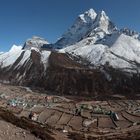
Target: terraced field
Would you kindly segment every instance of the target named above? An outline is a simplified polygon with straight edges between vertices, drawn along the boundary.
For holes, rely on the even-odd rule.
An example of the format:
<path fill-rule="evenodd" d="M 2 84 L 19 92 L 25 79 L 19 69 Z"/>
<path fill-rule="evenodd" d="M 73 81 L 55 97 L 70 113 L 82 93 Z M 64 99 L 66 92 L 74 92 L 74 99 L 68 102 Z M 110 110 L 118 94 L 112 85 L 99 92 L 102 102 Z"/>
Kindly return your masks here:
<path fill-rule="evenodd" d="M 79 138 L 81 134 L 85 139 L 90 138 L 94 139 L 99 138 L 116 138 L 120 139 L 126 137 L 130 138 L 134 136 L 140 138 L 140 100 L 119 100 L 97 101 L 92 100 L 90 101 L 78 101 L 73 98 L 69 99 L 65 97 L 53 96 L 48 95 L 47 97 L 52 97 L 51 103 L 48 99 L 46 102 L 46 94 L 42 94 L 37 92 L 27 91 L 27 88 L 10 86 L 6 85 L 1 85 L 0 92 L 0 106 L 10 111 L 19 118 L 24 117 L 29 119 L 31 112 L 36 114 L 36 118 L 34 121 L 40 124 L 45 125 L 45 124 L 51 127 L 54 134 L 56 134 L 52 136 L 56 139 L 59 139 L 61 135 L 61 139 L 72 139 L 71 137 L 73 133 L 77 133 Z M 9 101 L 15 99 L 19 99 L 25 102 L 22 104 L 17 104 L 13 106 Z M 110 112 L 116 113 L 118 117 L 118 121 L 113 117 Z"/>

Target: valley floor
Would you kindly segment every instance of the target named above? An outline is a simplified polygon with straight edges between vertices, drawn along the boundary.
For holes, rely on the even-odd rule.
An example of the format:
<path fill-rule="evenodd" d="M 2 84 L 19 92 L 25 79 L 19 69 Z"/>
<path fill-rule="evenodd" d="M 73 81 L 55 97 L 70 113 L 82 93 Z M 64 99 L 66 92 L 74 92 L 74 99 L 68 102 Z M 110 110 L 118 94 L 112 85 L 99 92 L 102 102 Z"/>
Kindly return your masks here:
<path fill-rule="evenodd" d="M 17 140 L 22 138 L 27 140 L 38 139 L 48 139 L 49 136 L 50 139 L 63 140 L 75 139 L 77 140 L 81 139 L 85 140 L 100 139 L 126 139 L 124 138 L 133 139 L 140 138 L 140 100 L 112 100 L 100 101 L 79 99 L 79 100 L 74 97 L 68 98 L 60 96 L 47 95 L 43 93 L 37 92 L 32 91 L 30 88 L 0 84 L 0 138 L 3 139 L 10 140 L 11 138 Z M 34 129 L 30 129 L 32 125 Z M 3 137 L 6 133 L 5 138 Z"/>

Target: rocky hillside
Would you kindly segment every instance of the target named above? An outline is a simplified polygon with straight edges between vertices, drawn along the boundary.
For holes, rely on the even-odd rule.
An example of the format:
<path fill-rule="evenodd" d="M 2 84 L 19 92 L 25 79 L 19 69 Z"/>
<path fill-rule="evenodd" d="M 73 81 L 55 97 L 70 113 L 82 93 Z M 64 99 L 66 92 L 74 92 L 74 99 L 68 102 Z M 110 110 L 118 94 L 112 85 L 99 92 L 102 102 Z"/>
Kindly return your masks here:
<path fill-rule="evenodd" d="M 8 83 L 23 85 L 34 85 L 39 82 L 39 81 L 45 74 L 46 69 L 48 64 L 48 58 L 51 52 L 52 51 L 46 50 L 42 51 L 41 48 L 44 44 L 40 45 L 38 42 L 38 38 L 37 40 L 37 44 L 34 39 L 34 37 L 32 41 L 32 38 L 30 41 L 33 46 L 28 47 L 29 40 L 26 42 L 25 43 L 24 47 L 14 45 L 9 52 L 4 53 L 0 55 L 0 63 L 1 61 L 0 70 L 0 76 L 1 82 Z M 41 42 L 42 44 L 42 39 Z M 35 44 L 35 48 L 34 46 Z"/>

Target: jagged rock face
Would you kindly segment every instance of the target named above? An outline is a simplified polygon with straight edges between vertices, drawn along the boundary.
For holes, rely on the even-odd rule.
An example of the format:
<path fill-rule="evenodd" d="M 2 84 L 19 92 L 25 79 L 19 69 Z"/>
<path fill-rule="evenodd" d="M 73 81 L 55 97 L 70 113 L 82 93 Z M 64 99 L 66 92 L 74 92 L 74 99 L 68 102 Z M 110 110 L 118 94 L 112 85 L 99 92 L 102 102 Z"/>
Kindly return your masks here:
<path fill-rule="evenodd" d="M 126 35 L 133 37 L 135 39 L 136 39 L 140 40 L 140 33 L 137 32 L 133 30 L 131 30 L 128 28 L 124 28 L 120 30 L 120 32 Z"/>
<path fill-rule="evenodd" d="M 109 18 L 104 11 L 101 11 L 96 17 L 96 18 L 92 26 L 93 29 L 91 30 L 97 30 L 97 29 L 102 31 L 106 33 L 106 34 L 110 34 L 111 33 L 115 30 L 117 30 L 116 26 L 111 22 Z"/>
<path fill-rule="evenodd" d="M 39 49 L 44 46 L 49 44 L 45 39 L 35 36 L 33 37 L 32 38 L 27 40 L 24 45 L 23 48 L 24 49 L 28 49 L 35 48 Z"/>
<path fill-rule="evenodd" d="M 79 16 L 76 20 L 74 24 L 69 28 L 67 32 L 65 32 L 59 40 L 55 43 L 55 47 L 62 48 L 73 44 L 80 41 L 88 36 L 90 36 L 94 37 L 95 36 L 98 40 L 100 35 L 100 38 L 104 37 L 104 34 L 108 34 L 113 32 L 112 31 L 116 30 L 116 28 L 115 26 L 110 20 L 104 11 L 103 11 L 98 14 L 92 9 L 91 9 L 80 15 Z M 98 39 L 97 36 L 97 32 L 98 34 Z"/>

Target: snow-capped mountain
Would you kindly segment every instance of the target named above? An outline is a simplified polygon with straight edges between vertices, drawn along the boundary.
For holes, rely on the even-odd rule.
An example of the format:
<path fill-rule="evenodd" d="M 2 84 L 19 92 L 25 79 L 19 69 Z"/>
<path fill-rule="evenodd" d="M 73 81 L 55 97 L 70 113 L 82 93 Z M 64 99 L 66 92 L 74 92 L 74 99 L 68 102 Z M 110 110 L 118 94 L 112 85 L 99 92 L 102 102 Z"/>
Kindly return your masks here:
<path fill-rule="evenodd" d="M 118 92 L 140 92 L 139 84 L 140 82 L 140 38 L 140 34 L 136 32 L 126 28 L 122 29 L 118 29 L 103 10 L 97 14 L 92 8 L 83 14 L 80 14 L 74 23 L 62 36 L 56 43 L 50 44 L 44 39 L 36 36 L 26 41 L 23 46 L 18 46 L 14 45 L 10 51 L 4 53 L 0 53 L 0 81 L 7 81 L 14 84 L 30 86 L 35 86 L 42 87 L 48 90 L 66 94 L 81 94 L 85 95 L 90 94 L 94 95 L 94 93 L 107 93 L 112 94 Z"/>
<path fill-rule="evenodd" d="M 7 67 L 13 64 L 18 58 L 21 54 L 22 52 L 22 46 L 19 46 L 13 45 L 11 49 L 10 48 L 9 52 L 3 53 L 0 55 L 0 67 L 2 68 Z"/>
<path fill-rule="evenodd" d="M 41 51 L 41 47 L 42 47 L 49 44 L 45 39 L 35 36 L 33 37 L 32 38 L 27 40 L 24 44 L 24 46 L 19 46 L 13 45 L 9 51 L 4 53 L 1 53 L 0 56 L 0 67 L 2 68 L 6 68 L 6 67 L 10 68 L 11 67 L 16 63 L 15 69 L 16 68 L 20 68 L 18 67 L 22 66 L 29 61 L 33 51 L 37 52 L 40 56 L 40 60 L 43 65 L 44 63 L 44 67 L 46 67 L 47 63 L 47 59 L 50 53 L 50 51 Z M 17 62 L 18 60 L 18 64 Z"/>
<path fill-rule="evenodd" d="M 55 44 L 55 47 L 58 48 L 63 48 L 67 46 L 72 45 L 78 42 L 87 37 L 92 36 L 94 41 L 94 42 L 99 39 L 103 38 L 106 34 L 108 34 L 112 33 L 116 29 L 115 25 L 111 22 L 109 18 L 104 11 L 99 12 L 98 14 L 92 9 L 90 9 L 83 14 L 79 15 L 75 22 L 74 23 L 62 36 Z"/>
<path fill-rule="evenodd" d="M 99 67 L 106 64 L 107 63 L 114 68 L 121 69 L 122 71 L 126 71 L 137 72 L 140 70 L 140 41 L 124 34 L 117 32 L 113 34 L 112 34 L 101 40 L 97 43 L 95 44 L 90 41 L 91 38 L 87 38 L 79 42 L 74 45 L 67 47 L 59 51 L 62 52 L 66 52 L 76 56 L 79 56 L 85 59 L 89 62 L 96 67 Z"/>
<path fill-rule="evenodd" d="M 50 43 L 46 42 L 48 41 L 40 37 L 34 36 L 32 38 L 27 40 L 24 45 L 23 48 L 24 49 L 28 49 L 35 48 L 40 49 L 40 48 L 49 44 Z"/>
<path fill-rule="evenodd" d="M 139 56 L 140 52 L 140 34 L 127 28 L 121 29 L 119 30 L 111 21 L 104 11 L 97 13 L 92 9 L 89 10 L 82 14 L 80 14 L 72 26 L 62 35 L 61 39 L 56 42 L 56 43 L 51 46 L 61 48 L 58 52 L 68 53 L 74 56 L 79 56 L 84 59 L 95 68 L 99 67 L 107 63 L 114 68 L 118 68 L 124 71 L 139 72 L 139 66 L 140 60 Z M 7 67 L 13 65 L 20 56 L 22 56 L 23 61 L 20 61 L 18 65 L 23 65 L 30 57 L 33 50 L 39 53 L 43 64 L 45 65 L 48 57 L 51 52 L 49 51 L 42 51 L 42 49 L 50 45 L 45 39 L 35 36 L 26 41 L 23 47 L 14 45 L 9 52 L 3 53 L 0 56 L 0 60 L 1 68 Z"/>
<path fill-rule="evenodd" d="M 19 46 L 13 45 L 11 49 L 7 52 L 0 54 L 0 70 L 1 72 L 0 77 L 0 81 L 6 81 L 6 83 L 9 83 L 24 84 L 22 83 L 26 84 L 29 79 L 39 80 L 39 77 L 41 77 L 45 75 L 45 72 L 48 65 L 48 60 L 49 56 L 51 53 L 50 51 L 44 50 L 42 52 L 41 47 L 44 45 L 48 44 L 47 41 L 46 41 L 41 38 L 37 37 L 33 37 L 32 39 L 29 39 L 26 41 L 24 46 Z M 35 80 L 33 83 L 34 84 Z"/>
<path fill-rule="evenodd" d="M 62 47 L 65 47 L 60 50 L 60 52 L 68 53 L 75 56 L 79 56 L 87 61 L 93 66 L 95 67 L 99 67 L 104 65 L 107 63 L 114 68 L 120 69 L 123 71 L 135 72 L 137 73 L 140 69 L 139 65 L 140 63 L 140 42 L 139 37 L 140 37 L 139 33 L 136 32 L 126 28 L 120 30 L 111 22 L 109 18 L 104 11 L 99 12 L 98 14 L 95 14 L 95 11 L 90 9 L 90 10 L 84 13 L 82 17 L 86 17 L 84 15 L 87 13 L 92 12 L 92 14 L 88 14 L 89 16 L 94 15 L 96 15 L 92 19 L 92 23 L 90 20 L 90 26 L 88 26 L 89 28 L 84 26 L 84 30 L 86 28 L 86 34 L 82 34 L 82 39 L 73 44 L 74 43 L 70 43 L 74 45 L 68 45 L 69 43 L 64 39 L 68 37 L 68 33 L 64 34 L 62 40 L 63 38 Z M 79 38 L 79 35 L 75 29 L 75 34 L 74 34 L 72 29 L 71 28 L 67 31 L 71 32 L 71 35 L 69 41 L 71 42 L 71 37 L 76 38 L 73 36 L 78 36 Z M 82 29 L 83 25 L 81 27 L 79 23 L 78 29 Z M 87 21 L 86 24 L 87 25 Z"/>

